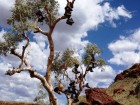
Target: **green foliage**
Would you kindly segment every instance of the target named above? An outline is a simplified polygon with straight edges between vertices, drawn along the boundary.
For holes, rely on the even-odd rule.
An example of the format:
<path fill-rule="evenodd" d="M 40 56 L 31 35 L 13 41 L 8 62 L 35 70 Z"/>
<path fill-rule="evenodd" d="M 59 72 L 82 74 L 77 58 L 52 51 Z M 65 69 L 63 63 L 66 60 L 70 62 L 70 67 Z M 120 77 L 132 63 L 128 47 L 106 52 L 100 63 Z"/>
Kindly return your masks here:
<path fill-rule="evenodd" d="M 13 29 L 21 33 L 25 32 L 26 31 L 33 30 L 34 26 L 33 22 L 37 19 L 36 12 L 39 10 L 43 10 L 46 12 L 44 12 L 46 23 L 47 25 L 48 23 L 48 19 L 47 15 L 48 16 L 46 11 L 44 9 L 46 5 L 51 14 L 51 22 L 55 21 L 56 20 L 56 16 L 58 16 L 58 9 L 59 5 L 57 1 L 53 0 L 16 0 L 14 8 L 12 8 L 11 13 L 12 11 L 12 16 L 6 20 L 8 24 L 13 26 Z"/>
<path fill-rule="evenodd" d="M 34 30 L 34 23 L 37 17 L 36 14 L 37 10 L 43 10 L 45 6 L 47 6 L 49 11 L 50 11 L 52 17 L 51 20 L 53 22 L 58 14 L 58 9 L 59 5 L 57 1 L 53 0 L 15 0 L 15 5 L 11 10 L 12 15 L 7 20 L 7 24 L 8 24 L 12 26 L 12 31 L 15 33 L 6 33 L 6 35 L 4 35 L 5 42 L 0 42 L 0 54 L 5 55 L 11 50 L 11 49 L 16 47 L 18 42 L 22 40 L 22 34 Z M 45 17 L 46 23 L 47 25 L 47 18 L 49 17 Z M 46 11 L 45 14 L 47 14 Z"/>
<path fill-rule="evenodd" d="M 63 72 L 63 69 L 67 69 L 68 67 L 72 68 L 70 67 L 74 67 L 75 64 L 79 63 L 79 62 L 76 57 L 72 56 L 74 55 L 74 51 L 71 49 L 67 48 L 60 56 L 60 53 L 56 53 L 55 56 L 56 59 L 54 61 L 52 66 L 52 70 L 57 73 L 60 74 Z"/>
<path fill-rule="evenodd" d="M 32 17 L 31 9 L 27 4 L 25 1 L 26 0 L 16 0 L 15 5 L 12 9 L 11 12 L 12 12 L 12 16 L 11 17 L 7 19 L 7 23 L 10 25 L 12 25 L 14 31 L 15 30 L 17 31 L 15 32 L 22 33 L 31 29 L 31 22 L 29 21 Z"/>
<path fill-rule="evenodd" d="M 106 65 L 105 59 L 104 61 L 102 58 L 98 58 L 97 61 L 97 65 L 98 67 L 102 67 L 102 66 Z"/>
<path fill-rule="evenodd" d="M 6 42 L 0 42 L 0 55 L 5 55 L 6 57 L 6 55 L 9 50 L 10 46 L 7 45 Z"/>
<path fill-rule="evenodd" d="M 40 84 L 38 86 L 39 90 L 38 94 L 35 98 L 34 101 L 39 105 L 49 105 L 46 101 L 45 103 L 46 95 L 46 91 L 43 86 L 44 85 Z"/>
<path fill-rule="evenodd" d="M 65 50 L 62 56 L 62 61 L 69 67 L 73 67 L 75 64 L 79 63 L 76 57 L 73 57 L 74 53 L 74 50 L 72 50 L 68 48 L 67 47 L 66 52 Z"/>
<path fill-rule="evenodd" d="M 89 44 L 84 48 L 85 52 L 83 56 L 83 64 L 88 65 L 89 65 L 93 57 L 97 56 L 95 55 L 100 55 L 101 51 L 101 49 L 95 44 Z M 106 65 L 105 61 L 101 58 L 96 58 L 96 61 L 95 59 L 96 66 L 101 67 L 104 65 Z"/>
<path fill-rule="evenodd" d="M 69 69 L 67 68 L 72 68 L 76 65 L 74 64 L 79 64 L 80 60 L 79 62 L 77 58 L 73 56 L 75 52 L 74 51 L 74 50 L 67 48 L 62 54 L 58 53 L 55 54 L 55 58 L 52 65 L 52 71 L 53 71 L 59 75 L 63 74 L 63 71 Z M 101 52 L 101 51 L 98 47 L 97 45 L 93 44 L 89 44 L 84 48 L 85 52 L 83 56 L 83 60 L 82 60 L 83 62 L 82 63 L 86 65 L 84 66 L 89 66 L 87 65 L 91 64 L 92 57 L 95 57 L 96 53 L 98 56 Z M 101 58 L 100 57 L 96 57 L 95 62 L 95 66 L 99 68 L 101 68 L 105 65 L 106 65 L 105 61 Z"/>
<path fill-rule="evenodd" d="M 101 49 L 99 49 L 99 47 L 95 44 L 89 44 L 84 48 L 86 53 L 86 54 L 90 55 L 94 54 L 92 55 L 99 54 L 101 53 Z"/>
<path fill-rule="evenodd" d="M 5 33 L 3 37 L 5 41 L 4 42 L 0 42 L 0 55 L 5 55 L 6 57 L 6 54 L 10 52 L 12 49 L 16 48 L 16 47 L 19 41 L 20 43 L 22 40 L 22 36 L 20 35 L 14 35 L 10 33 L 6 33 L 6 35 Z"/>

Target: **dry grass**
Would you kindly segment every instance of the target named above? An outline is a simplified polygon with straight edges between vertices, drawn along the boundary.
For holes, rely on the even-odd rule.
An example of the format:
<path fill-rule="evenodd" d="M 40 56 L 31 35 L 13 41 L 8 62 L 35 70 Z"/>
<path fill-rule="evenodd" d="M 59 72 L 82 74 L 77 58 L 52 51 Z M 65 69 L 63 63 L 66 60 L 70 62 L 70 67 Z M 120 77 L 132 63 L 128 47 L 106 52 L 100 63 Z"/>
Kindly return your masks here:
<path fill-rule="evenodd" d="M 138 97 L 135 95 L 130 95 L 130 91 L 134 90 L 132 91 L 134 91 L 137 85 L 140 81 L 140 78 L 126 78 L 126 79 L 118 81 L 109 86 L 108 90 L 107 88 L 107 92 L 111 97 L 112 95 L 115 101 L 116 99 L 116 101 L 125 105 L 140 105 L 140 98 L 136 98 Z M 113 90 L 114 90 L 118 88 L 123 88 L 125 91 L 121 93 L 117 93 L 113 95 Z"/>
<path fill-rule="evenodd" d="M 81 102 L 87 102 L 86 97 L 87 96 L 79 96 L 78 100 L 79 98 L 79 102 L 71 104 L 73 105 L 77 105 Z"/>
<path fill-rule="evenodd" d="M 32 103 L 20 102 L 10 102 L 4 101 L 0 101 L 0 105 L 37 105 L 39 104 Z"/>

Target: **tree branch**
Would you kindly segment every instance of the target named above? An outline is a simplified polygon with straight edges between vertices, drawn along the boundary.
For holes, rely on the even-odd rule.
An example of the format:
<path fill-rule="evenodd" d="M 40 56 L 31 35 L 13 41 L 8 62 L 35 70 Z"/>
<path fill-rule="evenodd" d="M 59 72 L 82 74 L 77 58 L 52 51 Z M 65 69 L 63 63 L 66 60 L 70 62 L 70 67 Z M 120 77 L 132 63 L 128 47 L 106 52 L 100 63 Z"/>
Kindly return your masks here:
<path fill-rule="evenodd" d="M 37 26 L 38 18 L 37 18 L 34 23 L 34 25 L 33 25 L 35 30 L 40 33 L 46 36 L 48 36 L 48 32 L 43 31 L 40 27 Z"/>
<path fill-rule="evenodd" d="M 42 34 L 46 36 L 48 36 L 48 32 L 43 31 L 40 27 L 35 27 L 35 30 Z"/>
<path fill-rule="evenodd" d="M 22 68 L 16 68 L 15 70 L 15 68 L 11 70 L 8 70 L 6 73 L 6 75 L 12 76 L 13 75 L 16 73 L 21 73 L 19 72 L 24 71 L 35 72 L 35 70 L 33 70 L 33 69 L 29 67 L 23 67 L 25 68 L 20 67 Z"/>
<path fill-rule="evenodd" d="M 36 70 L 30 67 L 22 67 L 24 68 L 20 67 L 22 68 L 17 68 L 12 70 L 8 70 L 5 74 L 11 76 L 15 74 L 16 73 L 20 73 L 22 71 L 28 71 L 30 75 L 31 78 L 36 78 L 40 80 L 44 87 L 48 92 L 51 97 L 52 101 L 53 104 L 56 105 L 57 105 L 57 100 L 55 96 L 54 95 L 54 91 L 52 86 L 50 86 L 48 82 L 47 82 L 45 77 L 37 72 L 36 71 Z"/>
<path fill-rule="evenodd" d="M 46 81 L 45 77 L 42 75 L 36 72 L 37 71 L 29 67 L 22 67 L 24 68 L 20 67 L 22 68 L 17 68 L 12 70 L 8 70 L 6 73 L 6 75 L 12 76 L 13 75 L 16 73 L 20 73 L 22 71 L 29 71 L 31 79 L 32 78 L 34 77 L 37 78 L 44 84 Z M 49 86 L 49 85 L 48 84 L 48 86 Z"/>
<path fill-rule="evenodd" d="M 66 19 L 66 16 L 62 16 L 60 17 L 54 21 L 53 26 L 52 24 L 53 29 L 59 21 L 63 19 Z"/>
<path fill-rule="evenodd" d="M 49 18 L 48 19 L 49 23 L 48 24 L 50 29 L 51 27 L 51 14 L 48 8 L 48 6 L 47 4 L 44 8 L 47 12 Z"/>
<path fill-rule="evenodd" d="M 50 81 L 51 73 L 52 62 L 54 58 L 54 45 L 53 40 L 51 34 L 51 32 L 48 37 L 49 44 L 50 54 L 49 54 L 47 67 L 46 74 L 46 79 L 49 84 L 50 85 L 51 85 Z"/>
<path fill-rule="evenodd" d="M 21 54 L 15 51 L 17 49 L 14 48 L 10 50 L 12 51 L 10 53 L 16 56 L 21 59 Z"/>
<path fill-rule="evenodd" d="M 11 50 L 11 54 L 15 55 L 16 56 L 21 59 L 22 59 L 22 55 L 14 50 L 17 50 L 14 48 L 12 49 Z M 30 67 L 29 63 L 24 59 L 24 62 L 27 67 Z"/>
<path fill-rule="evenodd" d="M 24 38 L 25 38 L 27 42 L 25 46 L 23 46 L 22 50 L 23 48 L 21 56 L 20 60 L 21 58 L 21 62 L 19 66 L 20 69 L 23 64 L 25 60 L 25 56 L 23 55 L 25 55 L 25 51 L 26 49 L 29 45 L 30 40 L 29 39 L 25 34 L 22 34 Z M 26 63 L 26 66 L 30 66 L 29 65 L 26 61 L 25 65 Z"/>

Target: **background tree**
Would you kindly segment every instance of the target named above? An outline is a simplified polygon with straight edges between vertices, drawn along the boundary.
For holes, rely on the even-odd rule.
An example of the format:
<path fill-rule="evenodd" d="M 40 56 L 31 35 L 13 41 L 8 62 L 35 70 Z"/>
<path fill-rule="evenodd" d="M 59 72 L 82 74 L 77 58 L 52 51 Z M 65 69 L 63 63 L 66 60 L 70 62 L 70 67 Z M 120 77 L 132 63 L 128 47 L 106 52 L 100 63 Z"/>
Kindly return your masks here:
<path fill-rule="evenodd" d="M 70 2 L 67 0 L 67 4 L 66 4 L 64 16 L 59 16 L 58 11 L 59 3 L 55 0 L 16 0 L 15 2 L 15 6 L 13 7 L 11 11 L 12 13 L 11 17 L 7 19 L 7 23 L 12 26 L 12 30 L 11 32 L 7 32 L 4 36 L 5 41 L 1 42 L 0 43 L 0 54 L 5 56 L 9 53 L 14 55 L 18 57 L 20 59 L 20 63 L 18 67 L 16 68 L 11 69 L 6 72 L 6 74 L 11 76 L 15 74 L 16 73 L 20 73 L 23 71 L 28 71 L 30 75 L 31 78 L 36 78 L 40 80 L 43 86 L 47 91 L 48 92 L 49 100 L 51 105 L 58 105 L 57 99 L 54 93 L 55 91 L 59 94 L 65 94 L 68 100 L 68 104 L 71 105 L 72 102 L 76 102 L 78 101 L 78 97 L 80 94 L 83 88 L 86 87 L 90 88 L 87 82 L 85 85 L 85 77 L 87 73 L 92 72 L 95 67 L 100 67 L 106 63 L 100 58 L 96 59 L 96 54 L 100 55 L 101 51 L 96 45 L 94 45 L 90 44 L 85 47 L 85 52 L 83 56 L 83 61 L 78 61 L 78 59 L 73 56 L 75 52 L 73 51 L 75 50 L 67 49 L 62 53 L 55 53 L 54 48 L 54 43 L 52 38 L 52 34 L 57 23 L 63 19 L 67 19 L 67 24 L 71 26 L 74 22 L 72 18 L 71 17 L 74 1 Z M 48 38 L 49 48 L 50 51 L 46 66 L 47 66 L 46 72 L 43 75 L 36 71 L 36 69 L 31 67 L 31 66 L 27 58 L 27 49 L 30 44 L 30 39 L 32 35 L 33 31 L 35 33 L 40 33 Z M 26 41 L 26 44 L 22 47 L 21 52 L 17 52 L 18 46 L 21 41 Z M 75 79 L 70 78 L 69 74 L 66 70 L 71 69 L 75 76 Z M 61 78 L 69 80 L 68 86 L 64 88 L 64 83 L 61 82 Z M 52 72 L 55 74 L 55 78 L 57 81 L 55 85 L 51 82 Z M 40 22 L 42 25 L 46 25 L 46 31 L 43 31 L 38 25 Z M 80 65 L 84 64 L 86 68 L 84 71 Z M 78 70 L 80 66 L 81 70 Z"/>
<path fill-rule="evenodd" d="M 47 99 L 45 98 L 47 98 L 45 89 L 44 88 L 42 84 L 39 84 L 38 87 L 38 91 L 39 89 L 38 95 L 34 98 L 34 102 L 35 102 L 40 105 L 48 105 L 50 104 L 46 101 Z"/>

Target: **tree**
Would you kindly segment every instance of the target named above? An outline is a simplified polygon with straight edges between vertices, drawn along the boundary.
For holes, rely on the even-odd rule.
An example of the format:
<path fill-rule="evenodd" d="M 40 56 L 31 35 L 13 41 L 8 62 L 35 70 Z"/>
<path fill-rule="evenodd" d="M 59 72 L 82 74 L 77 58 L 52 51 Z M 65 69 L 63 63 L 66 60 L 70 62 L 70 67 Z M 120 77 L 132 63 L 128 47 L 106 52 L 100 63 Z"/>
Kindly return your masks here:
<path fill-rule="evenodd" d="M 22 73 L 22 71 L 28 71 L 29 73 L 31 78 L 36 78 L 40 80 L 43 86 L 46 90 L 48 92 L 49 100 L 51 105 L 58 105 L 57 99 L 54 93 L 55 92 L 59 94 L 65 94 L 68 100 L 68 104 L 71 105 L 72 102 L 76 102 L 78 101 L 78 97 L 80 94 L 83 88 L 86 87 L 90 88 L 87 82 L 85 85 L 85 77 L 88 73 L 93 72 L 94 67 L 101 67 L 106 64 L 105 63 L 103 59 L 95 57 L 98 53 L 98 56 L 101 52 L 97 45 L 93 44 L 88 44 L 85 48 L 85 52 L 83 56 L 83 61 L 78 61 L 78 59 L 73 56 L 75 52 L 69 48 L 64 51 L 63 53 L 61 52 L 55 52 L 54 49 L 54 43 L 52 38 L 52 34 L 58 22 L 64 19 L 68 19 L 66 23 L 71 26 L 74 22 L 71 16 L 72 11 L 75 0 L 71 2 L 67 0 L 67 4 L 66 4 L 64 16 L 58 16 L 58 9 L 59 5 L 57 1 L 55 0 L 16 0 L 14 8 L 12 8 L 11 13 L 12 11 L 12 15 L 11 17 L 7 19 L 7 23 L 12 26 L 12 30 L 11 32 L 7 32 L 4 36 L 5 41 L 4 42 L 0 42 L 0 54 L 5 56 L 9 53 L 14 55 L 18 57 L 21 61 L 18 67 L 7 71 L 6 74 L 11 76 L 15 74 L 16 73 Z M 31 67 L 31 66 L 26 57 L 27 56 L 28 56 L 26 52 L 28 47 L 30 43 L 30 37 L 32 32 L 36 33 L 40 33 L 48 38 L 49 48 L 50 52 L 49 56 L 47 60 L 48 61 L 46 65 L 47 67 L 46 71 L 43 75 L 36 71 L 36 69 Z M 16 51 L 18 44 L 23 41 L 26 41 L 26 44 L 22 47 L 22 51 L 18 52 Z M 61 81 L 60 77 L 64 77 L 62 78 L 65 79 L 69 80 L 69 85 L 64 90 L 64 85 Z M 44 22 L 47 28 L 48 28 L 47 31 L 43 31 L 39 26 L 38 28 L 38 23 L 44 24 Z M 74 80 L 71 79 L 67 71 L 67 69 L 71 69 L 75 76 Z M 51 81 L 51 76 L 53 72 L 55 74 L 55 78 L 57 82 L 55 86 Z M 78 71 L 78 68 L 83 64 L 84 64 L 86 68 L 85 72 L 81 67 L 82 71 L 82 72 Z M 78 87 L 75 87 L 77 83 Z"/>
<path fill-rule="evenodd" d="M 38 91 L 39 89 L 38 95 L 35 97 L 34 102 L 35 102 L 40 105 L 49 105 L 48 102 L 45 102 L 46 99 L 47 101 L 46 97 L 47 99 L 46 94 L 46 92 L 42 84 L 39 84 L 38 87 Z"/>

